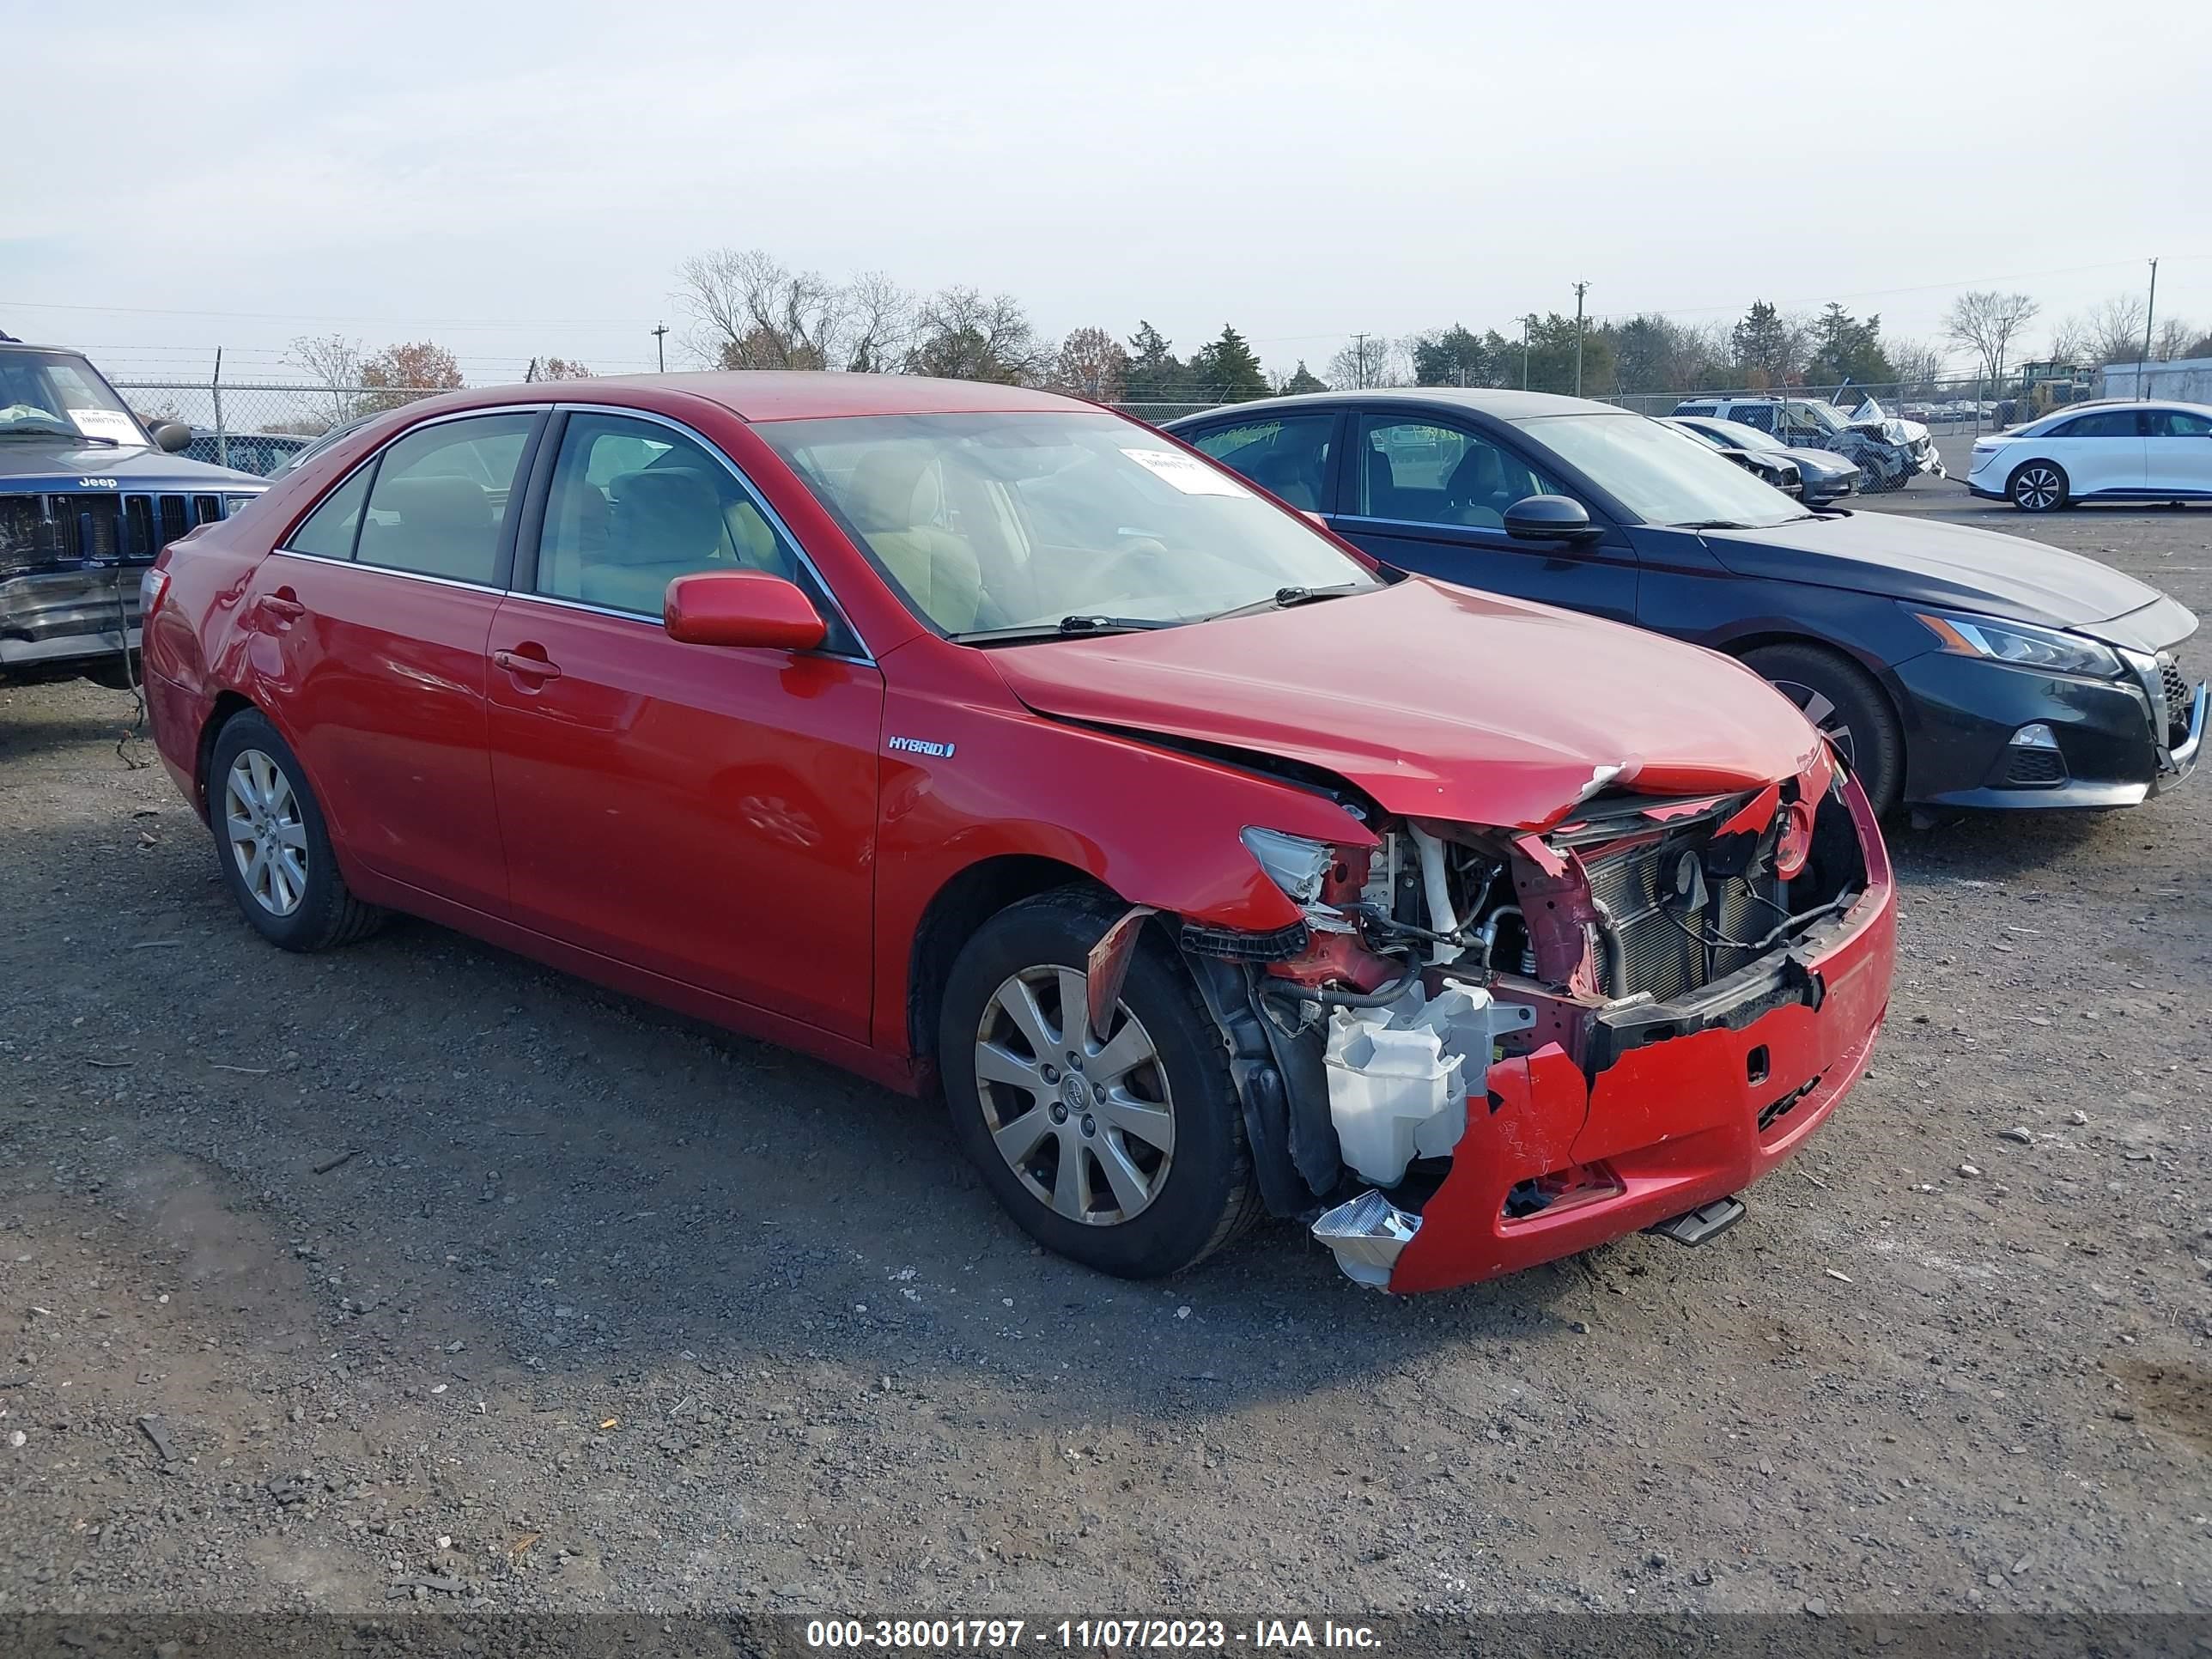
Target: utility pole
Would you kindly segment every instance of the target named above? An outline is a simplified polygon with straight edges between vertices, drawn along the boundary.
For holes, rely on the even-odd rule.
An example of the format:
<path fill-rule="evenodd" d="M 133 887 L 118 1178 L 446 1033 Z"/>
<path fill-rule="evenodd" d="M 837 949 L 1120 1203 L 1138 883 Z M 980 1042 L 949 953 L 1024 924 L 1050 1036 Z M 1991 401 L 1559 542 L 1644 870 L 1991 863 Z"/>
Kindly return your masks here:
<path fill-rule="evenodd" d="M 2154 257 L 2149 260 L 2150 274 L 2149 295 L 2147 313 L 2142 368 L 2137 378 L 2136 395 L 2138 398 L 2148 398 L 2150 395 L 2150 366 L 2152 345 L 2152 325 L 2154 319 L 2156 276 L 2159 260 Z"/>
<path fill-rule="evenodd" d="M 1521 319 L 1523 324 L 1523 356 L 1522 388 L 1525 392 L 1529 387 L 1530 333 L 1535 319 L 1534 313 L 1528 313 Z"/>
<path fill-rule="evenodd" d="M 1589 284 L 1587 281 L 1577 281 L 1574 285 L 1577 299 L 1576 325 L 1577 328 L 1574 366 L 1574 391 L 1577 397 L 1581 397 L 1583 387 L 1583 365 L 1584 318 L 1583 297 Z"/>
<path fill-rule="evenodd" d="M 218 347 L 216 351 L 211 386 L 214 419 L 216 431 L 217 465 L 227 467 L 229 464 L 228 457 L 227 427 L 223 414 L 221 384 L 222 348 Z"/>
<path fill-rule="evenodd" d="M 670 331 L 664 321 L 651 331 L 656 340 L 657 360 L 659 371 L 665 373 L 665 336 Z"/>
<path fill-rule="evenodd" d="M 1366 365 L 1364 341 L 1368 337 L 1364 332 L 1355 333 L 1355 370 L 1356 387 L 1364 388 L 1365 384 Z"/>

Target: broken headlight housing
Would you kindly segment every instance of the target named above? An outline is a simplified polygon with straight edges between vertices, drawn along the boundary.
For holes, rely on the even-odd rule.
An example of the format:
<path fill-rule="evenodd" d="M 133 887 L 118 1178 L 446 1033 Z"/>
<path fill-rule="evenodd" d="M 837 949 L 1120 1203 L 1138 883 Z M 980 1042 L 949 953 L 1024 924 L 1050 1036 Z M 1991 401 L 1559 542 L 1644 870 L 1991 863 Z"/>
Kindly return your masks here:
<path fill-rule="evenodd" d="M 1239 838 L 1268 877 L 1302 908 L 1317 902 L 1330 870 L 1339 855 L 1335 848 L 1328 843 L 1279 831 L 1259 828 L 1245 828 Z"/>
<path fill-rule="evenodd" d="M 1917 619 L 1937 636 L 1944 651 L 2032 669 L 2111 678 L 2120 675 L 2123 667 L 2113 650 L 2100 642 L 2078 635 L 2017 623 L 1967 615 L 1936 612 L 1913 612 Z"/>

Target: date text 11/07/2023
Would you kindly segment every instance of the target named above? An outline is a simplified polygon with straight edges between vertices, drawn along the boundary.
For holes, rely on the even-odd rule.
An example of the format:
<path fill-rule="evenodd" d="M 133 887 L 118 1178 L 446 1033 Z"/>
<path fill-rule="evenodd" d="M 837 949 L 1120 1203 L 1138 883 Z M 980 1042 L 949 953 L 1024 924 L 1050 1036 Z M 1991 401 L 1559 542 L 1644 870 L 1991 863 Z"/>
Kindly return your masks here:
<path fill-rule="evenodd" d="M 1379 1634 L 1370 1626 L 1299 1619 L 1255 1619 L 1248 1623 L 1203 1619 L 1087 1619 L 1045 1620 L 933 1617 L 890 1620 L 819 1619 L 807 1620 L 804 1632 L 806 1646 L 818 1650 L 866 1650 L 935 1652 L 1012 1653 L 1031 1647 L 1076 1651 L 1248 1649 L 1263 1650 L 1332 1650 L 1374 1652 L 1382 1645 Z"/>

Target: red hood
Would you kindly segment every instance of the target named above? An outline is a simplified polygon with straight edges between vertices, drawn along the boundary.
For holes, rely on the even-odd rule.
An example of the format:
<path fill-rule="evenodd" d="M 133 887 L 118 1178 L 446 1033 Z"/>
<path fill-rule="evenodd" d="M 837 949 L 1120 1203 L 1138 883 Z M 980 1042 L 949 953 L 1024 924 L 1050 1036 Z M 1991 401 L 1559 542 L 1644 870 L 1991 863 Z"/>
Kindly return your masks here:
<path fill-rule="evenodd" d="M 1051 715 L 1240 748 L 1322 767 L 1352 782 L 1395 814 L 1526 830 L 1556 823 L 1590 789 L 1595 768 L 1620 767 L 1612 786 L 1653 794 L 1711 794 L 1762 786 L 1797 774 L 1813 759 L 1819 738 L 1796 709 L 1746 669 L 1714 653 L 1619 624 L 1413 578 L 1379 592 L 1199 625 L 995 649 L 991 660 L 1027 705 Z"/>

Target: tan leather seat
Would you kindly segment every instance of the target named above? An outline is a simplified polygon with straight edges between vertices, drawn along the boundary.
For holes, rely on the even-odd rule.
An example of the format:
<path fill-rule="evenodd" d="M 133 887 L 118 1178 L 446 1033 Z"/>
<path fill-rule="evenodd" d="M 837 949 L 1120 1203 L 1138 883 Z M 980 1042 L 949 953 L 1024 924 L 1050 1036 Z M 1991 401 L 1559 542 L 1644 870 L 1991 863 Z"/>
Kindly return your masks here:
<path fill-rule="evenodd" d="M 973 549 L 963 539 L 927 521 L 936 511 L 937 489 L 927 450 L 915 444 L 888 444 L 868 452 L 857 465 L 841 497 L 848 515 L 881 562 L 923 614 L 946 633 L 974 630 L 982 603 L 980 563 Z"/>

